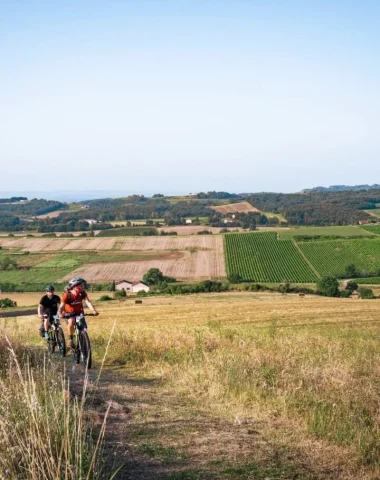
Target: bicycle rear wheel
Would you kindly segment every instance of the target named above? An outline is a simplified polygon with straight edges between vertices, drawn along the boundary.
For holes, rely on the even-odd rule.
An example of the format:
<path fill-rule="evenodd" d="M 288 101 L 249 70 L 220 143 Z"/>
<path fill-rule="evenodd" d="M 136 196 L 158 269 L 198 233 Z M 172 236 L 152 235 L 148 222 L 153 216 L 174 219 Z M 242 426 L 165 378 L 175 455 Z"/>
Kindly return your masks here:
<path fill-rule="evenodd" d="M 91 351 L 90 342 L 87 331 L 85 330 L 84 330 L 79 332 L 79 343 L 80 357 L 83 364 L 85 368 L 90 369 L 92 365 L 92 358 Z"/>
<path fill-rule="evenodd" d="M 61 357 L 65 357 L 66 355 L 66 344 L 64 335 L 63 331 L 61 327 L 58 327 L 58 328 L 56 332 L 56 337 L 58 349 L 58 351 Z"/>
<path fill-rule="evenodd" d="M 51 354 L 53 354 L 55 350 L 56 342 L 56 338 L 54 329 L 50 328 L 48 332 L 48 337 L 47 342 L 48 352 Z"/>

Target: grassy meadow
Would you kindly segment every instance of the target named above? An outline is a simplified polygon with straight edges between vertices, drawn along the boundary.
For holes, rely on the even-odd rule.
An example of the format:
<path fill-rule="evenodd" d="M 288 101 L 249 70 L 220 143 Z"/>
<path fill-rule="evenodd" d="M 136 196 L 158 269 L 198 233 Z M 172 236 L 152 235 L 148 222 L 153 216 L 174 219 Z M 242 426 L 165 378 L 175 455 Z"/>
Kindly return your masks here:
<path fill-rule="evenodd" d="M 178 297 L 143 298 L 143 305 L 136 305 L 133 300 L 97 303 L 101 316 L 89 319 L 89 328 L 95 359 L 98 365 L 107 350 L 107 356 L 102 375 L 107 393 L 118 402 L 132 407 L 133 414 L 128 422 L 128 432 L 115 427 L 112 435 L 120 435 L 117 442 L 130 441 L 132 451 L 141 463 L 152 461 L 152 477 L 171 480 L 182 479 L 316 478 L 373 479 L 380 477 L 380 409 L 378 400 L 380 393 L 380 346 L 378 339 L 380 333 L 379 306 L 376 300 L 357 300 L 274 294 L 229 293 Z M 24 346 L 35 349 L 42 344 L 36 333 L 38 321 L 34 316 L 0 320 L 1 329 Z M 154 468 L 165 467 L 165 474 L 154 476 Z M 116 326 L 108 348 L 108 343 L 114 322 Z M 137 469 L 134 477 L 123 476 L 119 478 L 139 478 Z M 129 453 L 124 453 L 127 467 Z M 241 446 L 233 447 L 231 441 Z"/>

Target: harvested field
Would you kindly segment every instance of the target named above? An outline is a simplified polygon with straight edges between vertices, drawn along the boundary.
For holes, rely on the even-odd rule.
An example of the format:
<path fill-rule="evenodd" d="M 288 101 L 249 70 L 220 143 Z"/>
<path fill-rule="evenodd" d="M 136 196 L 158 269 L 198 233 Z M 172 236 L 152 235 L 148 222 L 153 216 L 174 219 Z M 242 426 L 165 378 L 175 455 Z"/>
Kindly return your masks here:
<path fill-rule="evenodd" d="M 45 214 L 39 215 L 33 218 L 40 219 L 51 218 L 55 218 L 59 216 L 62 213 L 66 213 L 70 211 L 68 210 L 56 210 L 56 211 Z"/>
<path fill-rule="evenodd" d="M 168 232 L 177 232 L 178 236 L 192 235 L 196 235 L 198 232 L 206 230 L 210 231 L 214 234 L 219 234 L 222 227 L 210 227 L 206 225 L 202 225 L 198 226 L 194 225 L 187 226 L 178 226 L 162 227 L 158 228 L 159 232 L 163 231 Z M 230 229 L 242 231 L 244 230 L 241 228 L 236 228 L 234 227 Z M 228 228 L 228 225 L 225 226 Z"/>
<path fill-rule="evenodd" d="M 105 250 L 112 249 L 116 239 L 112 238 L 96 238 L 86 237 L 88 238 L 73 239 L 67 238 L 63 239 L 51 238 L 3 238 L 5 239 L 0 238 L 0 247 L 21 249 L 24 251 L 36 252 L 45 251 L 77 250 Z"/>
<path fill-rule="evenodd" d="M 256 208 L 252 206 L 252 205 L 245 201 L 243 202 L 242 202 L 231 204 L 209 207 L 215 211 L 224 215 L 230 214 L 238 212 L 242 213 L 255 212 L 261 212 Z"/>
<path fill-rule="evenodd" d="M 108 250 L 112 249 L 115 243 L 116 239 L 114 238 L 82 238 L 80 239 L 71 240 L 64 248 L 64 250 Z"/>
<path fill-rule="evenodd" d="M 145 240 L 151 240 L 151 242 L 144 245 L 144 250 L 150 249 L 154 251 L 175 249 L 180 250 L 181 258 L 176 255 L 172 259 L 165 256 L 161 258 L 127 262 L 114 262 L 98 264 L 94 263 L 85 265 L 71 272 L 61 280 L 64 281 L 74 276 L 82 276 L 90 282 L 99 282 L 127 278 L 133 281 L 140 280 L 147 271 L 151 268 L 159 268 L 165 275 L 174 277 L 180 280 L 202 280 L 210 278 L 222 278 L 226 276 L 222 237 L 212 238 L 201 238 L 195 237 L 194 240 L 200 240 L 197 242 L 179 242 L 175 245 L 172 243 L 163 243 L 168 239 L 162 238 L 157 239 L 150 237 L 146 239 L 138 239 L 140 244 L 133 245 L 134 239 L 129 239 L 128 250 L 137 250 L 137 246 L 142 250 L 141 242 Z M 152 240 L 160 240 L 159 244 L 154 244 Z M 189 240 L 193 240 L 190 236 Z"/>
<path fill-rule="evenodd" d="M 149 236 L 151 237 L 98 238 L 63 239 L 49 238 L 22 238 L 0 239 L 0 246 L 7 248 L 16 248 L 31 252 L 50 251 L 97 250 L 108 250 L 115 249 L 124 251 L 129 250 L 156 250 L 160 251 L 165 250 L 213 249 L 217 248 L 217 245 L 223 243 L 223 236 L 191 236 L 186 238 L 182 237 L 167 237 Z"/>
<path fill-rule="evenodd" d="M 201 249 L 214 250 L 219 248 L 219 245 L 223 245 L 223 236 L 198 236 L 182 237 L 159 237 L 155 236 L 138 238 L 132 237 L 124 238 L 118 245 L 118 249 L 123 250 L 186 250 Z"/>

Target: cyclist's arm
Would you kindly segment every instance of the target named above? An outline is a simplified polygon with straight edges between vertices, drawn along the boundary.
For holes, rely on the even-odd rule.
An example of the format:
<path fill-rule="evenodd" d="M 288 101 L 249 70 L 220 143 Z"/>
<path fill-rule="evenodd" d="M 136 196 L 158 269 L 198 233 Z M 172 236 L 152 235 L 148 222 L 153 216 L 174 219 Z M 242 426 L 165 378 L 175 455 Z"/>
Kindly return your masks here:
<path fill-rule="evenodd" d="M 43 314 L 44 308 L 42 304 L 39 304 L 38 307 L 38 316 L 39 318 L 43 318 Z"/>
<path fill-rule="evenodd" d="M 98 315 L 98 312 L 97 311 L 90 300 L 89 297 L 86 297 L 85 300 L 87 307 L 92 311 L 94 315 Z"/>
<path fill-rule="evenodd" d="M 65 303 L 63 302 L 61 302 L 59 307 L 58 310 L 58 315 L 62 318 L 64 314 L 65 307 Z"/>

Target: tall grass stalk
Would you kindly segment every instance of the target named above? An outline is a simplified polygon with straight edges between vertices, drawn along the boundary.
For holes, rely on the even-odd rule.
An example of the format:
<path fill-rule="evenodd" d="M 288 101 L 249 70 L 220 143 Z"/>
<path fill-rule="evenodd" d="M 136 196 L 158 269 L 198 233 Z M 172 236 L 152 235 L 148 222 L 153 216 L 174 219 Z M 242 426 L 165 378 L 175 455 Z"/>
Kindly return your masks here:
<path fill-rule="evenodd" d="M 97 438 L 86 415 L 85 404 L 87 381 L 85 380 L 81 399 L 70 396 L 68 382 L 56 366 L 42 357 L 39 362 L 32 363 L 28 350 L 18 346 L 14 348 L 6 337 L 0 340 L 0 356 L 3 360 L 7 356 L 7 368 L 2 370 L 0 380 L 0 478 L 38 480 L 92 480 L 101 478 L 99 453 L 104 434 L 107 413 Z"/>

